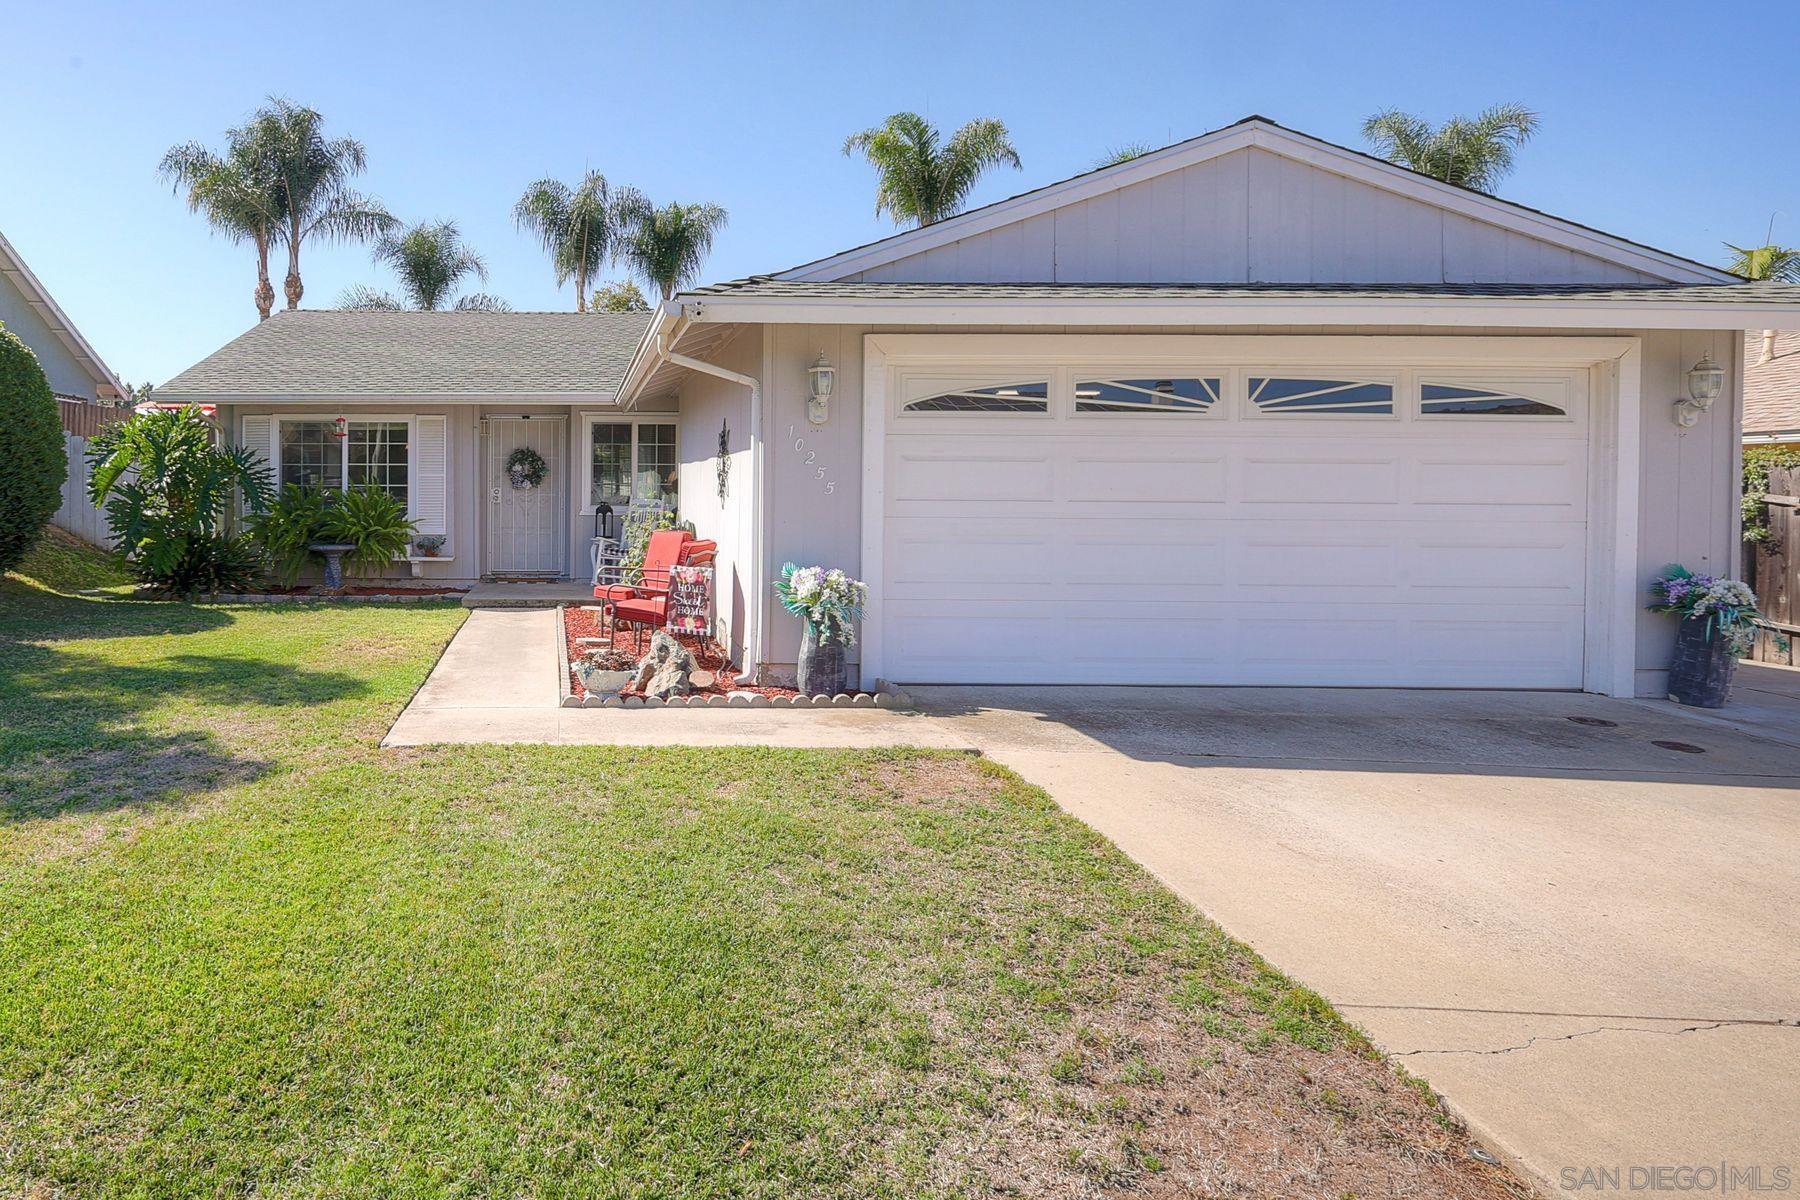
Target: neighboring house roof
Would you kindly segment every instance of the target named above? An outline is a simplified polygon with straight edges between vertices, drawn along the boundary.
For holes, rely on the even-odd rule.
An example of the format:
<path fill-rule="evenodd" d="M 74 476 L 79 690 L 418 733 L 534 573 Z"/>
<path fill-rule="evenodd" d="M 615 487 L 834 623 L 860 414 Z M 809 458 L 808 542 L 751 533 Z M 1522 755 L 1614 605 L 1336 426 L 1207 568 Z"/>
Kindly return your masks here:
<path fill-rule="evenodd" d="M 161 401 L 306 400 L 372 400 L 404 397 L 451 399 L 613 398 L 650 319 L 650 313 L 561 313 L 395 312 L 297 310 L 278 312 L 155 390 Z"/>
<path fill-rule="evenodd" d="M 1179 284 L 1106 284 L 798 281 L 779 276 L 755 276 L 697 288 L 681 297 L 698 301 L 714 295 L 803 298 L 961 299 L 980 298 L 1007 299 L 1054 298 L 1087 299 L 1225 299 L 1255 297 L 1283 299 L 1338 298 L 1354 300 L 1472 298 L 1481 299 L 1616 302 L 1657 302 L 1790 305 L 1800 303 L 1800 284 L 1739 282 L 1729 283 L 1633 285 L 1543 284 L 1277 284 L 1267 283 Z"/>
<path fill-rule="evenodd" d="M 75 326 L 4 235 L 0 233 L 0 274 L 14 285 L 32 308 L 92 378 L 97 388 L 108 388 L 121 398 L 127 394 L 127 388 Z M 88 401 L 93 397 L 77 397 Z"/>
<path fill-rule="evenodd" d="M 1447 210 L 1672 282 L 1726 282 L 1734 278 L 1724 269 L 1664 251 L 1511 201 L 1457 185 L 1281 125 L 1265 117 L 1253 114 L 1235 123 L 1116 164 L 1099 168 L 968 211 L 934 224 L 909 230 L 776 273 L 783 280 L 841 279 L 990 230 L 1097 197 L 1248 148 L 1264 150 Z"/>
<path fill-rule="evenodd" d="M 1744 402 L 1743 435 L 1746 441 L 1800 441 L 1800 332 L 1782 331 L 1775 333 L 1772 358 L 1762 362 L 1766 336 L 1761 330 L 1749 330 L 1745 336 Z"/>

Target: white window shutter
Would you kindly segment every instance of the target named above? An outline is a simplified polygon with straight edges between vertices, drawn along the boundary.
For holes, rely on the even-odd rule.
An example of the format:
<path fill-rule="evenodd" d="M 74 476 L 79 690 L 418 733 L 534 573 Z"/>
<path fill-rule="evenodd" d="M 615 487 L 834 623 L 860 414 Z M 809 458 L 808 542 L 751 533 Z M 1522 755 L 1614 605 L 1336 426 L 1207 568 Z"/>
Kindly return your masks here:
<path fill-rule="evenodd" d="M 274 419 L 269 416 L 244 416 L 241 423 L 241 445 L 256 456 L 276 474 L 271 487 L 279 488 L 278 466 L 275 460 L 274 445 Z"/>
<path fill-rule="evenodd" d="M 423 415 L 416 418 L 411 445 L 410 482 L 411 516 L 422 534 L 448 535 L 447 512 L 448 435 L 447 417 L 440 415 Z"/>

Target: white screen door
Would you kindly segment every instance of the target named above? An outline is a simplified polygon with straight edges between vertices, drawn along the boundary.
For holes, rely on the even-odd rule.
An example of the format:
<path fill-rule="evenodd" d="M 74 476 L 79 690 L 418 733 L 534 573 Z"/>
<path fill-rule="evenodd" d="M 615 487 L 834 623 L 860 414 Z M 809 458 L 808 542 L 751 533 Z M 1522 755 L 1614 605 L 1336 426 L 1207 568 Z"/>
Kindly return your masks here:
<path fill-rule="evenodd" d="M 563 575 L 567 540 L 563 529 L 567 514 L 566 419 L 561 416 L 489 417 L 488 421 L 487 488 L 487 573 L 501 575 Z M 535 451 L 548 467 L 542 482 L 535 486 L 515 486 L 507 465 L 517 450 Z"/>

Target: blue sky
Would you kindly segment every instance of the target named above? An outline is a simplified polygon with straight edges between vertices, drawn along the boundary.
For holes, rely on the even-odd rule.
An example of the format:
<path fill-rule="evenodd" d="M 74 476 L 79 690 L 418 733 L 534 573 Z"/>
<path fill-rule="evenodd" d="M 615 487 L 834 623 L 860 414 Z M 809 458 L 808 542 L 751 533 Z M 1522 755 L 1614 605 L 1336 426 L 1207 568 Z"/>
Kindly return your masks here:
<path fill-rule="evenodd" d="M 775 270 L 881 236 L 893 227 L 873 214 L 870 169 L 838 152 L 845 135 L 908 107 L 950 127 L 978 114 L 1006 121 L 1025 164 L 985 179 L 974 199 L 979 204 L 1076 173 L 1117 143 L 1174 141 L 1253 113 L 1356 147 L 1363 116 L 1393 105 L 1436 119 L 1510 99 L 1538 108 L 1544 126 L 1500 194 L 1668 250 L 1717 261 L 1722 240 L 1759 242 L 1774 211 L 1777 241 L 1800 242 L 1800 87 L 1787 69 L 1800 40 L 1791 4 L 1130 4 L 788 4 L 757 4 L 79 4 L 17 6 L 6 16 L 7 68 L 0 72 L 0 226 L 111 365 L 130 381 L 163 381 L 253 324 L 251 251 L 216 238 L 154 176 L 168 146 L 194 137 L 213 143 L 269 93 L 307 102 L 368 147 L 366 186 L 404 219 L 454 218 L 492 270 L 488 288 L 521 309 L 569 308 L 539 250 L 510 224 L 510 206 L 529 180 L 596 168 L 661 200 L 713 200 L 732 213 L 707 278 Z M 350 283 L 388 283 L 360 247 L 311 247 L 302 261 L 309 306 L 329 307 Z"/>

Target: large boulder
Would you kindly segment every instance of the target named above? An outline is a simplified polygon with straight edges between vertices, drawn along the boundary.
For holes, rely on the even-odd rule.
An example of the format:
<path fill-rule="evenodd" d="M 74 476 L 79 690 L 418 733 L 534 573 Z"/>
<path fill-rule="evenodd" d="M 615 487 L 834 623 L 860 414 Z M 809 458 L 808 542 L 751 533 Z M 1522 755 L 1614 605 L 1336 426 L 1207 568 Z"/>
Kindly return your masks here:
<path fill-rule="evenodd" d="M 676 639 L 664 631 L 659 630 L 653 636 L 648 653 L 638 666 L 636 683 L 644 697 L 666 699 L 675 696 L 687 696 L 693 689 L 688 675 L 697 667 L 694 658 Z"/>

